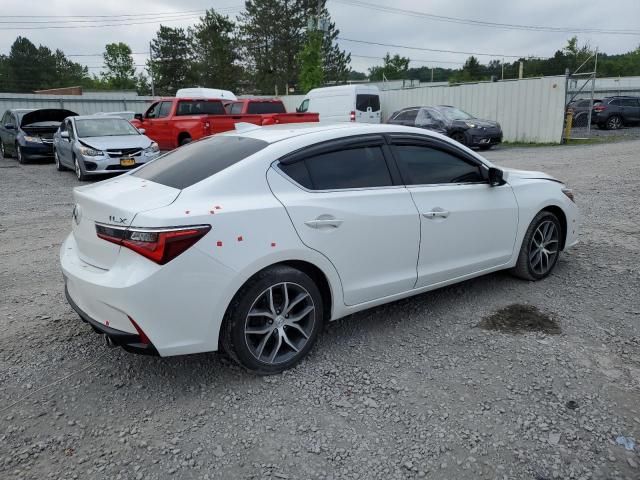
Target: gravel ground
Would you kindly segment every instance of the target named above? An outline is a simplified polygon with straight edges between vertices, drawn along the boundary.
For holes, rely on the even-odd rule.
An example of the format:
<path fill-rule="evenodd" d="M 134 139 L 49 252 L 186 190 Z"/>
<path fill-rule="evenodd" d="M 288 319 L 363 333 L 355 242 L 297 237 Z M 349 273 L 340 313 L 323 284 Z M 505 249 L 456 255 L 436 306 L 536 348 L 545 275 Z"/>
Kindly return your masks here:
<path fill-rule="evenodd" d="M 590 131 L 586 127 L 573 127 L 571 134 L 571 138 L 585 138 L 608 137 L 614 137 L 640 139 L 640 126 L 624 127 L 617 130 L 606 130 L 598 128 L 597 125 L 592 125 Z"/>
<path fill-rule="evenodd" d="M 309 358 L 293 370 L 274 377 L 252 377 L 215 353 L 164 359 L 131 355 L 119 349 L 110 349 L 82 323 L 64 300 L 57 249 L 70 228 L 72 173 L 58 173 L 51 164 L 16 166 L 14 159 L 0 162 L 0 478 L 147 479 L 406 479 L 640 479 L 640 449 L 627 450 L 615 442 L 619 436 L 640 438 L 640 212 L 639 208 L 640 140 L 604 145 L 498 149 L 486 155 L 504 166 L 544 170 L 570 183 L 584 214 L 581 243 L 562 256 L 555 274 L 540 283 L 521 282 L 501 272 L 354 315 L 329 325 Z M 519 313 L 533 319 L 523 332 L 509 324 Z M 536 314 L 546 318 L 537 332 Z"/>

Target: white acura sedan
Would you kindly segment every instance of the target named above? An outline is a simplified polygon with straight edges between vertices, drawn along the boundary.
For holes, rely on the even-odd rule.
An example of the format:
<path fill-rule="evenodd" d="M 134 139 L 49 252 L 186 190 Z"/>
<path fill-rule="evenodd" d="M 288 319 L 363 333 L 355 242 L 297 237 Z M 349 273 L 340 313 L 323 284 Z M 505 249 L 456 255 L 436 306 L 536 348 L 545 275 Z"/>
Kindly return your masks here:
<path fill-rule="evenodd" d="M 131 351 L 167 356 L 223 349 L 248 370 L 266 374 L 282 371 L 302 359 L 312 347 L 324 323 L 355 312 L 506 268 L 527 281 L 543 279 L 554 269 L 561 251 L 577 242 L 577 211 L 572 192 L 561 182 L 540 172 L 499 169 L 476 153 L 439 134 L 420 129 L 391 125 L 297 125 L 247 127 L 189 144 L 123 176 L 74 189 L 73 229 L 60 250 L 68 301 L 84 320 L 111 343 Z"/>

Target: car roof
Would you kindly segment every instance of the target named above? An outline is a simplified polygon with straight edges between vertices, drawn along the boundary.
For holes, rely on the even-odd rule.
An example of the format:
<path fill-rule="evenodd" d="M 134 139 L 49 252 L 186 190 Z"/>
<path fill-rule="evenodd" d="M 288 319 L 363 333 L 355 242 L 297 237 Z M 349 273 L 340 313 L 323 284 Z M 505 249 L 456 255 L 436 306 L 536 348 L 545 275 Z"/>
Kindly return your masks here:
<path fill-rule="evenodd" d="M 388 124 L 373 124 L 340 122 L 328 123 L 319 122 L 314 123 L 280 124 L 281 125 L 247 127 L 247 129 L 234 130 L 221 135 L 239 136 L 251 138 L 264 141 L 268 143 L 273 143 L 292 138 L 297 137 L 331 131 L 336 131 L 336 137 L 340 137 L 352 135 L 400 132 L 417 133 L 423 135 L 440 137 L 437 133 L 431 132 L 427 130 Z"/>

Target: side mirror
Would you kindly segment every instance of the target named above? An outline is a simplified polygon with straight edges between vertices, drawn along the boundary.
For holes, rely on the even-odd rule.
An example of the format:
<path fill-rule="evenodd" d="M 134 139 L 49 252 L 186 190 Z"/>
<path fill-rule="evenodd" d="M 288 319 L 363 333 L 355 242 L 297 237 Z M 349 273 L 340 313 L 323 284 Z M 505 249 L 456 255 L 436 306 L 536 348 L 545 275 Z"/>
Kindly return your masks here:
<path fill-rule="evenodd" d="M 145 134 L 146 130 L 143 128 L 138 128 L 138 132 L 141 134 Z"/>
<path fill-rule="evenodd" d="M 13 130 L 15 128 L 13 124 L 6 124 L 5 123 L 4 128 L 8 130 Z"/>
<path fill-rule="evenodd" d="M 69 140 L 70 136 L 68 131 L 62 131 L 60 134 L 61 138 L 68 140 Z"/>
<path fill-rule="evenodd" d="M 138 120 L 142 122 L 143 120 L 143 115 L 140 113 L 135 113 L 134 115 L 134 119 Z"/>
<path fill-rule="evenodd" d="M 490 167 L 488 173 L 488 178 L 490 186 L 494 187 L 495 186 L 502 186 L 505 182 L 503 179 L 503 171 L 494 167 Z"/>
<path fill-rule="evenodd" d="M 295 109 L 297 113 L 302 113 L 300 109 L 300 107 L 296 107 L 296 109 Z"/>

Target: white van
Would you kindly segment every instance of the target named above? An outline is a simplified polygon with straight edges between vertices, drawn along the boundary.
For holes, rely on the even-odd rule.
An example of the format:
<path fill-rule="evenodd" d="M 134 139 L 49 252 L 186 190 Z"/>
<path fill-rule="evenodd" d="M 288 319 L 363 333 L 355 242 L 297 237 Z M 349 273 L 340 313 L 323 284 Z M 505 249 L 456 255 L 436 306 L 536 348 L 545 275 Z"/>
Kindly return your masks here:
<path fill-rule="evenodd" d="M 219 99 L 237 100 L 236 96 L 230 91 L 218 89 L 195 87 L 187 88 L 178 89 L 175 96 L 178 98 L 196 98 Z"/>
<path fill-rule="evenodd" d="M 332 87 L 319 88 L 309 91 L 298 108 L 297 112 L 310 112 L 319 113 L 320 122 L 345 122 L 380 123 L 381 119 L 379 90 L 376 86 L 364 85 L 345 85 Z"/>

